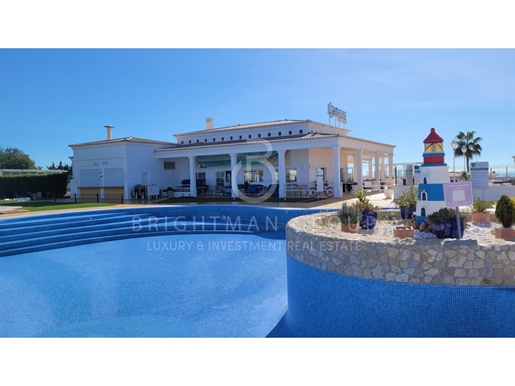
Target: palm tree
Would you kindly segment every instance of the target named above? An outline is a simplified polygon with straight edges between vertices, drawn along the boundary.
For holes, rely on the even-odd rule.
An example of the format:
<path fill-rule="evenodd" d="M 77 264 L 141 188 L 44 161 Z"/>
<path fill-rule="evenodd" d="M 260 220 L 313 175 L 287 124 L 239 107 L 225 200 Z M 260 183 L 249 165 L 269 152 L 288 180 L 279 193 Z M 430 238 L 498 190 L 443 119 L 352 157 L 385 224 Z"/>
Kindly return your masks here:
<path fill-rule="evenodd" d="M 466 160 L 466 164 L 467 172 L 471 171 L 469 161 L 474 156 L 480 156 L 482 149 L 479 143 L 483 138 L 479 137 L 474 138 L 475 134 L 475 131 L 470 131 L 466 133 L 460 131 L 456 137 L 457 146 L 454 150 L 454 156 L 459 157 L 464 156 Z M 465 148 L 467 151 L 463 152 L 462 148 Z"/>

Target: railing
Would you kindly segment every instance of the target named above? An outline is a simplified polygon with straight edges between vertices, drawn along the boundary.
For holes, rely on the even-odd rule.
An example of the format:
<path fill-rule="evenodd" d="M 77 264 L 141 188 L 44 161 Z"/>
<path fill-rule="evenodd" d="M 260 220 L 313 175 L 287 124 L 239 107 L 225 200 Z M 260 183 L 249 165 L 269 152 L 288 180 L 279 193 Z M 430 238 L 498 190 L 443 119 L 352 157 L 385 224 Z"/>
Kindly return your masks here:
<path fill-rule="evenodd" d="M 288 183 L 285 190 L 286 197 L 306 197 L 308 196 L 309 186 L 308 184 L 304 184 Z"/>
<path fill-rule="evenodd" d="M 386 182 L 376 181 L 364 181 L 363 184 L 363 189 L 367 190 L 376 191 L 381 191 L 383 187 L 384 189 L 385 183 Z"/>
<path fill-rule="evenodd" d="M 109 203 L 119 203 L 123 204 L 125 202 L 123 193 L 117 194 L 105 194 L 101 197 L 100 193 L 82 193 L 79 198 L 77 194 L 73 194 L 71 198 L 73 199 L 75 203 L 80 202 L 94 202 L 98 203 L 102 202 Z"/>

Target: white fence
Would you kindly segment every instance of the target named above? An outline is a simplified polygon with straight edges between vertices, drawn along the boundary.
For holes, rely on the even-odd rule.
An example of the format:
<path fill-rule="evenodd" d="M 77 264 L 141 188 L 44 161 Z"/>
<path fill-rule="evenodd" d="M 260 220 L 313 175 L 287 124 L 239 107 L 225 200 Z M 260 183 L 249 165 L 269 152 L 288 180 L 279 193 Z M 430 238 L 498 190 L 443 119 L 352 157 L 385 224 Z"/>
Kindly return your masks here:
<path fill-rule="evenodd" d="M 507 184 L 490 184 L 488 189 L 473 189 L 473 193 L 474 199 L 478 196 L 485 200 L 494 201 L 498 201 L 501 195 L 506 194 L 510 196 L 515 196 L 515 185 Z M 412 186 L 395 185 L 394 188 L 394 199 L 396 199 L 400 196 L 401 192 L 410 188 Z"/>

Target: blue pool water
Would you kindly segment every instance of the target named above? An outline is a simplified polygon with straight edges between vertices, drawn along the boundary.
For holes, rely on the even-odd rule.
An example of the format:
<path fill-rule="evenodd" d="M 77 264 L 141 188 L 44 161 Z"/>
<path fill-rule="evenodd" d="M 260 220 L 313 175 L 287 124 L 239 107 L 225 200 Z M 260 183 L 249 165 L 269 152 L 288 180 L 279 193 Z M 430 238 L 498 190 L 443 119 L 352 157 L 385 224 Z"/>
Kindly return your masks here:
<path fill-rule="evenodd" d="M 76 214 L 34 216 L 0 221 L 0 281 L 0 337 L 266 337 L 287 310 L 286 257 L 284 228 L 289 218 L 314 211 L 240 207 L 184 207 L 98 211 Z"/>
<path fill-rule="evenodd" d="M 0 258 L 0 336 L 97 337 L 262 337 L 268 334 L 286 311 L 286 273 L 284 239 L 284 232 L 270 232 L 263 235 L 201 235 L 191 234 L 130 239 L 85 245 Z M 243 254 L 244 243 L 252 243 L 253 247 L 248 246 Z M 271 247 L 273 253 L 259 249 Z"/>

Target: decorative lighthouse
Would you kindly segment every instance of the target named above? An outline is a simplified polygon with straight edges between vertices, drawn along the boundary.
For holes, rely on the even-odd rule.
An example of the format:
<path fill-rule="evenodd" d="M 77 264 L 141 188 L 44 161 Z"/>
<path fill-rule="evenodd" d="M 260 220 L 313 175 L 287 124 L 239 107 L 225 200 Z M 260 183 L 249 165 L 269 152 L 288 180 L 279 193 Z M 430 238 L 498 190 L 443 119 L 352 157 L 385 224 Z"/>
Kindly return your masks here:
<path fill-rule="evenodd" d="M 420 167 L 420 173 L 418 191 L 418 199 L 416 209 L 416 222 L 423 222 L 427 216 L 445 207 L 444 192 L 443 184 L 450 182 L 448 167 L 445 161 L 445 154 L 443 150 L 443 140 L 436 132 L 434 128 L 431 128 L 430 134 L 423 142 L 424 144 L 423 163 Z"/>

